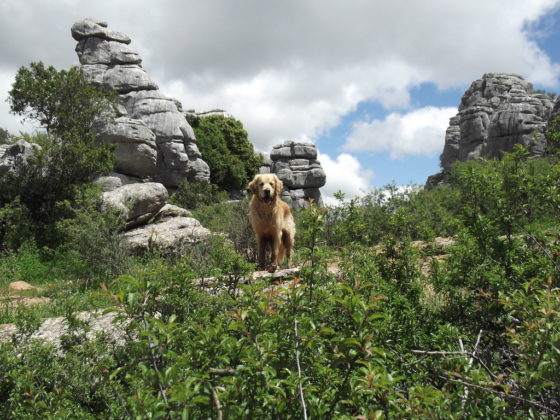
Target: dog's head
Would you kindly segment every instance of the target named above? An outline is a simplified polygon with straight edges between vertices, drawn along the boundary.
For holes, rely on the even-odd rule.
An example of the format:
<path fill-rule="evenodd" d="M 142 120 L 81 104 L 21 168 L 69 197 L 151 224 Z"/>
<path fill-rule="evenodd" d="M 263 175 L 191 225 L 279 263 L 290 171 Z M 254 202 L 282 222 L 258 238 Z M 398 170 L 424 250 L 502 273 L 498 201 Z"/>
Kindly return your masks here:
<path fill-rule="evenodd" d="M 252 191 L 252 193 L 256 196 L 262 201 L 266 203 L 271 203 L 275 198 L 279 196 L 283 189 L 283 184 L 281 180 L 274 174 L 257 174 L 247 187 Z"/>

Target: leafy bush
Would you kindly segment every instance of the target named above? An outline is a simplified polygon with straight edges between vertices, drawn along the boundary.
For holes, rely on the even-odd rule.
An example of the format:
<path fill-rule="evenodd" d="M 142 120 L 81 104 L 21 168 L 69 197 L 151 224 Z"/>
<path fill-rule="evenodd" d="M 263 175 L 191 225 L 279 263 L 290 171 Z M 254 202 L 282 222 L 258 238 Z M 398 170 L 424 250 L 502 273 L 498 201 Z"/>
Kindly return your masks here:
<path fill-rule="evenodd" d="M 224 233 L 228 239 L 232 241 L 236 252 L 244 256 L 249 262 L 256 262 L 256 242 L 255 235 L 249 220 L 249 199 L 244 199 L 238 201 L 218 203 L 206 206 L 202 206 L 193 211 L 193 215 L 203 225 L 212 231 Z"/>
<path fill-rule="evenodd" d="M 186 209 L 195 209 L 201 206 L 207 206 L 227 200 L 227 193 L 219 190 L 218 186 L 212 184 L 194 183 L 182 180 L 177 188 L 177 189 L 169 199 L 168 202 L 179 206 Z"/>
<path fill-rule="evenodd" d="M 9 143 L 12 136 L 11 135 L 6 129 L 0 127 L 0 144 L 4 144 Z"/>
<path fill-rule="evenodd" d="M 210 166 L 211 182 L 222 189 L 227 191 L 244 189 L 252 178 L 258 171 L 262 163 L 261 157 L 255 154 L 252 143 L 248 140 L 248 136 L 240 121 L 219 115 L 198 118 L 193 124 L 198 146 L 204 159 Z"/>
<path fill-rule="evenodd" d="M 556 161 L 528 159 L 521 149 L 501 161 L 483 161 L 458 165 L 453 186 L 429 193 L 391 191 L 332 209 L 312 206 L 298 214 L 299 255 L 304 265 L 297 274 L 273 285 L 265 281 L 240 282 L 252 269 L 227 238 L 218 235 L 180 259 L 147 256 L 128 274 L 104 285 L 104 292 L 124 318 L 128 341 L 121 346 L 109 346 L 105 340 L 83 341 L 83 327 L 73 320 L 72 304 L 66 312 L 74 326 L 61 351 L 25 343 L 25 331 L 36 327 L 36 317 L 20 318 L 20 344 L 5 344 L 0 350 L 0 409 L 6 418 L 227 418 L 551 418 L 560 416 L 559 336 L 560 326 L 560 244 L 557 227 L 559 205 L 554 193 L 560 182 Z M 229 219 L 246 220 L 246 201 L 235 203 L 219 203 L 196 209 L 206 224 L 227 231 Z M 454 244 L 443 251 L 435 247 L 416 247 L 411 238 L 430 238 L 448 230 L 455 232 Z M 430 215 L 429 211 L 440 212 L 446 222 Z M 420 219 L 425 218 L 430 229 L 421 229 Z"/>
<path fill-rule="evenodd" d="M 78 68 L 58 71 L 52 66 L 47 68 L 40 62 L 30 64 L 30 68 L 20 67 L 8 99 L 12 112 L 37 121 L 46 129 L 47 133 L 25 138 L 41 144 L 42 149 L 29 158 L 20 170 L 4 175 L 0 181 L 0 206 L 16 206 L 24 210 L 34 237 L 38 244 L 54 246 L 60 242 L 53 227 L 57 222 L 69 216 L 69 209 L 82 187 L 112 169 L 114 157 L 110 146 L 96 143 L 92 127 L 101 116 L 110 117 L 112 104 L 116 101 L 115 94 L 92 86 L 84 79 Z M 2 230 L 19 230 L 10 214 L 1 220 Z"/>
<path fill-rule="evenodd" d="M 352 242 L 375 245 L 388 236 L 398 239 L 429 240 L 437 236 L 451 236 L 457 231 L 456 218 L 460 208 L 459 199 L 456 191 L 448 187 L 443 187 L 432 190 L 426 190 L 415 187 L 402 190 L 390 184 L 382 189 L 375 190 L 364 196 L 346 201 L 342 193 L 337 194 L 338 205 L 330 207 L 325 217 L 324 239 L 329 245 L 346 244 Z"/>
<path fill-rule="evenodd" d="M 57 250 L 56 261 L 57 267 L 65 272 L 69 277 L 80 279 L 83 287 L 109 280 L 125 271 L 128 266 L 130 256 L 124 248 L 120 234 L 124 229 L 124 221 L 118 213 L 110 209 L 103 209 L 97 189 L 85 190 L 74 205 L 73 216 L 57 223 L 56 228 L 59 235 L 63 239 L 62 244 Z"/>

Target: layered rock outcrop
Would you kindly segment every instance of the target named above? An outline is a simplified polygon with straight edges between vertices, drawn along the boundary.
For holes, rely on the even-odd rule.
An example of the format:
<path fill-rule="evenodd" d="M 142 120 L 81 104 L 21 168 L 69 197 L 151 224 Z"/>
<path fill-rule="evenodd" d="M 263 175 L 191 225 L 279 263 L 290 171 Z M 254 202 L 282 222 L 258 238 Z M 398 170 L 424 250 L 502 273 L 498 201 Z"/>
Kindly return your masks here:
<path fill-rule="evenodd" d="M 486 73 L 481 79 L 474 81 L 462 97 L 457 115 L 450 119 L 450 124 L 446 132 L 444 149 L 440 157 L 442 171 L 428 178 L 426 188 L 434 187 L 446 182 L 452 164 L 458 160 L 463 161 L 481 158 L 499 158 L 505 152 L 511 152 L 516 144 L 523 144 L 532 155 L 542 155 L 546 147 L 545 131 L 554 105 L 552 99 L 547 95 L 534 90 L 532 84 L 515 74 L 497 73 Z"/>
<path fill-rule="evenodd" d="M 322 200 L 319 188 L 325 185 L 326 181 L 326 174 L 317 158 L 317 150 L 315 145 L 310 143 L 290 141 L 274 146 L 270 154 L 270 172 L 275 173 L 284 184 L 284 190 L 281 196 L 292 208 L 304 208 L 306 200 L 313 199 L 315 203 L 322 205 Z M 267 172 L 266 166 L 260 169 L 263 172 Z"/>
<path fill-rule="evenodd" d="M 209 182 L 209 167 L 203 160 L 195 142 L 194 132 L 184 116 L 179 102 L 162 94 L 141 65 L 142 59 L 129 45 L 131 41 L 127 35 L 107 28 L 107 23 L 86 19 L 73 24 L 71 31 L 73 38 L 78 41 L 76 50 L 83 73 L 92 84 L 114 90 L 118 93 L 123 106 L 119 108 L 119 116 L 110 124 L 100 124 L 96 129 L 99 139 L 116 145 L 116 171 L 130 176 L 153 179 L 171 188 L 176 187 L 183 178 L 193 182 Z"/>
<path fill-rule="evenodd" d="M 147 182 L 145 183 L 133 183 L 119 186 L 104 192 L 102 196 L 103 208 L 113 208 L 125 222 L 126 231 L 121 235 L 122 244 L 125 249 L 136 254 L 141 254 L 151 249 L 158 249 L 164 251 L 182 252 L 186 246 L 190 246 L 204 241 L 210 237 L 210 231 L 202 226 L 199 221 L 193 218 L 188 210 L 166 203 L 168 196 L 167 190 L 161 183 Z"/>

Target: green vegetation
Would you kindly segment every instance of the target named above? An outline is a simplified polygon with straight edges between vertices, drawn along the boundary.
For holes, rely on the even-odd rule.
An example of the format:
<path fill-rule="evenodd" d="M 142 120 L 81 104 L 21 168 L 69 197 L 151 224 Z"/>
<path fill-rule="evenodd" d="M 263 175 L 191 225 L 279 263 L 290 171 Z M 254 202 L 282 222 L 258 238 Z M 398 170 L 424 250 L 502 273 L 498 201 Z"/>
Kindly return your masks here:
<path fill-rule="evenodd" d="M 248 135 L 240 121 L 219 115 L 198 118 L 193 124 L 198 146 L 204 160 L 209 164 L 211 175 L 211 183 L 215 184 L 221 189 L 227 191 L 245 189 L 252 177 L 257 173 L 262 163 L 262 159 L 255 154 L 252 144 L 248 139 Z"/>
<path fill-rule="evenodd" d="M 217 233 L 208 241 L 173 254 L 153 252 L 134 257 L 121 250 L 119 234 L 123 222 L 114 213 L 102 211 L 98 193 L 89 182 L 112 167 L 110 149 L 95 143 L 91 129 L 115 98 L 86 84 L 77 70 L 60 71 L 35 63 L 20 70 L 10 96 L 12 111 L 40 122 L 47 132 L 24 138 L 43 147 L 22 169 L 0 179 L 0 323 L 15 323 L 16 334 L 0 342 L 0 411 L 5 419 L 48 418 L 108 419 L 291 418 L 555 418 L 560 416 L 560 162 L 552 151 L 544 158 L 530 158 L 522 147 L 500 160 L 456 164 L 449 186 L 429 191 L 417 188 L 404 191 L 392 186 L 349 201 L 339 192 L 337 207 L 313 207 L 297 212 L 296 261 L 300 271 L 276 283 L 253 278 L 255 246 L 247 215 L 249 200 L 227 203 L 219 189 L 243 188 L 259 165 L 240 122 L 221 117 L 201 118 L 195 128 L 199 144 L 216 177 L 210 186 L 181 185 L 172 199 Z M 119 313 L 122 342 L 106 331 L 89 340 L 90 324 L 77 318 L 77 311 L 102 309 Z M 57 347 L 29 339 L 45 317 L 64 316 L 69 327 Z M 9 284 L 20 279 L 41 288 L 10 297 Z M 22 296 L 48 298 L 50 303 L 26 307 Z M 558 141 L 558 124 L 547 133 L 553 144 Z"/>
<path fill-rule="evenodd" d="M 548 142 L 548 149 L 549 153 L 557 153 L 560 149 L 560 116 L 557 116 L 552 120 L 546 133 L 547 138 Z"/>
<path fill-rule="evenodd" d="M 51 288 L 55 313 L 69 316 L 89 299 L 88 307 L 112 306 L 126 321 L 126 343 L 117 346 L 106 333 L 88 341 L 83 336 L 90 326 L 76 321 L 63 339 L 63 352 L 26 339 L 46 310 L 14 308 L 3 318 L 16 320 L 20 333 L 0 348 L 0 408 L 7 418 L 302 418 L 414 418 L 552 418 L 560 415 L 560 242 L 558 224 L 560 213 L 560 164 L 552 158 L 530 158 L 521 147 L 500 161 L 480 161 L 456 165 L 450 186 L 430 191 L 415 189 L 403 192 L 392 186 L 359 199 L 343 200 L 331 209 L 314 207 L 298 212 L 297 261 L 305 263 L 298 273 L 277 286 L 258 280 L 243 282 L 254 267 L 244 250 L 248 245 L 247 202 L 205 204 L 192 211 L 204 224 L 229 236 L 217 235 L 181 256 L 151 254 L 137 259 L 122 258 L 111 250 L 112 218 L 85 211 L 63 225 L 69 246 L 49 262 L 40 259 L 36 246 L 28 245 L 6 254 L 0 265 L 2 278 L 54 281 L 59 278 L 86 278 L 90 281 L 73 283 L 67 288 L 82 291 L 62 297 L 61 286 Z M 454 237 L 446 247 L 436 236 Z M 90 292 L 97 291 L 103 295 L 94 301 Z M 84 209 L 96 202 L 85 197 Z M 105 262 L 92 271 L 96 259 Z"/>
<path fill-rule="evenodd" d="M 0 127 L 0 144 L 4 144 L 9 143 L 12 136 L 11 135 L 6 129 Z"/>
<path fill-rule="evenodd" d="M 169 202 L 183 208 L 192 210 L 204 206 L 210 205 L 227 200 L 227 193 L 214 184 L 193 183 L 185 181 L 181 182 L 172 196 L 170 197 Z"/>
<path fill-rule="evenodd" d="M 92 128 L 98 118 L 111 118 L 113 105 L 116 99 L 114 93 L 92 87 L 82 76 L 78 68 L 57 71 L 53 66 L 47 67 L 40 63 L 30 63 L 29 68 L 21 67 L 18 71 L 8 99 L 13 113 L 39 122 L 46 132 L 23 138 L 29 142 L 39 144 L 41 149 L 28 159 L 23 168 L 8 174 L 0 179 L 0 217 L 1 247 L 16 248 L 24 242 L 32 239 L 40 245 L 57 246 L 61 240 L 55 226 L 57 222 L 73 216 L 73 204 L 92 180 L 112 170 L 114 156 L 109 146 L 96 143 Z"/>

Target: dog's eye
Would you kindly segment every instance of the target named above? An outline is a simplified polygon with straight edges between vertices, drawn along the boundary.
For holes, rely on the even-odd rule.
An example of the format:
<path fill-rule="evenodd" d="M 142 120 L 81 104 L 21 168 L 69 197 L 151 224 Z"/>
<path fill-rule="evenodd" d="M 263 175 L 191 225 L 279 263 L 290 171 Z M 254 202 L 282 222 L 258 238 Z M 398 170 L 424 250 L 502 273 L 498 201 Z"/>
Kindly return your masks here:
<path fill-rule="evenodd" d="M 258 185 L 263 186 L 265 184 L 262 182 Z"/>

